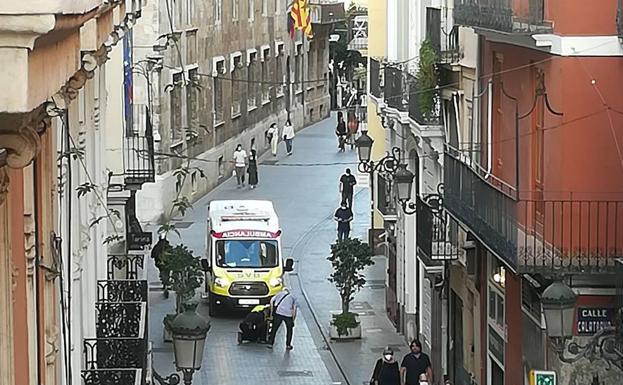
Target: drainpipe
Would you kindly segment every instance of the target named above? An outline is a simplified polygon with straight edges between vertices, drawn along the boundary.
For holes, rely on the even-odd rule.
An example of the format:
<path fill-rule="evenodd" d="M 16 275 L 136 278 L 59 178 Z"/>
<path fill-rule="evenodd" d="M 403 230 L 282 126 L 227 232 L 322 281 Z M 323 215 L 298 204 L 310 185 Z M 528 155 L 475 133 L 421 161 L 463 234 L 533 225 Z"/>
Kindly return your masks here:
<path fill-rule="evenodd" d="M 491 173 L 492 167 L 492 103 L 492 82 L 491 78 L 488 82 L 487 97 L 487 113 L 488 117 L 487 126 L 487 167 L 486 172 L 485 179 L 489 177 Z"/>
<path fill-rule="evenodd" d="M 461 95 L 460 96 L 460 91 L 458 91 L 453 93 L 453 99 L 455 115 L 456 123 L 457 136 L 458 144 L 458 148 L 461 149 L 462 138 L 461 137 L 461 128 L 459 116 L 459 105 L 458 100 Z"/>
<path fill-rule="evenodd" d="M 38 197 L 39 199 L 37 178 L 38 174 L 38 162 L 36 156 L 33 160 L 33 181 L 32 185 L 34 197 L 33 209 L 35 248 L 35 267 L 34 271 L 35 285 L 35 307 L 36 313 L 35 317 L 36 329 L 36 337 L 35 341 L 37 358 L 37 366 L 36 370 L 37 378 L 35 383 L 42 383 L 43 373 L 43 364 L 39 358 L 44 357 L 46 353 L 40 349 L 42 349 L 40 342 L 44 336 L 41 334 L 41 318 L 43 315 L 41 309 L 41 298 L 39 291 L 41 287 L 41 280 L 39 267 L 41 258 L 39 244 L 39 238 L 40 234 L 39 227 L 39 217 L 38 213 L 39 207 Z"/>

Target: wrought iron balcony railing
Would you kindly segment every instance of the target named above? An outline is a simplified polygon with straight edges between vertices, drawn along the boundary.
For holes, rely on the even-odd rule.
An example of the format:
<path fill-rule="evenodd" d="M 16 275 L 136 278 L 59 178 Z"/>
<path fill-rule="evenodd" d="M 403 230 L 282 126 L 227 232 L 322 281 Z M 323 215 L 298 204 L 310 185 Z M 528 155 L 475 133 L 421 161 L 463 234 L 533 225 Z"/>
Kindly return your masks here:
<path fill-rule="evenodd" d="M 124 139 L 124 183 L 131 189 L 140 189 L 140 186 L 145 183 L 150 183 L 155 181 L 155 169 L 154 146 L 153 130 L 150 112 L 146 105 L 133 105 L 134 119 L 134 127 L 126 132 Z"/>
<path fill-rule="evenodd" d="M 401 111 L 406 111 L 406 107 L 408 103 L 407 96 L 405 92 L 405 88 L 403 82 L 403 75 L 402 70 L 386 65 L 384 69 L 384 79 L 385 83 L 384 92 L 385 103 L 390 107 L 397 109 Z"/>
<path fill-rule="evenodd" d="M 379 61 L 372 58 L 370 58 L 370 70 L 369 68 L 370 74 L 370 94 L 376 98 L 379 99 L 383 97 L 383 87 L 381 81 L 381 65 Z"/>
<path fill-rule="evenodd" d="M 141 385 L 144 371 L 141 369 L 115 368 L 117 369 L 97 369 L 83 370 L 82 373 L 83 385 Z"/>
<path fill-rule="evenodd" d="M 408 94 L 408 107 L 409 117 L 421 125 L 439 125 L 441 121 L 441 103 L 438 90 L 432 89 L 420 89 L 418 86 L 416 77 L 410 74 L 407 74 Z"/>
<path fill-rule="evenodd" d="M 103 369 L 116 369 L 120 368 L 137 369 L 145 369 L 146 365 L 147 344 L 147 340 L 144 335 L 140 337 L 117 337 L 99 338 L 83 339 L 83 347 L 84 359 L 86 370 Z"/>
<path fill-rule="evenodd" d="M 623 258 L 623 201 L 555 200 L 519 199 L 516 193 L 490 176 L 486 177 L 459 159 L 456 153 L 447 149 L 444 160 L 444 203 L 446 210 L 462 223 L 491 250 L 519 272 L 588 271 L 613 271 L 616 258 Z"/>
<path fill-rule="evenodd" d="M 139 278 L 139 274 L 142 270 L 144 265 L 144 255 L 140 254 L 109 254 L 107 262 L 107 277 L 109 280 L 120 279 L 124 279 L 135 280 Z"/>
<path fill-rule="evenodd" d="M 144 335 L 144 331 L 146 324 L 146 302 L 97 302 L 96 307 L 97 320 L 96 327 L 96 338 L 125 337 L 137 337 Z"/>
<path fill-rule="evenodd" d="M 540 33 L 550 33 L 552 29 L 551 23 L 544 20 L 544 6 L 545 0 L 528 0 L 528 11 L 520 10 L 517 0 L 460 0 L 455 2 L 454 15 L 455 24 L 480 28 L 509 33 L 525 34 Z"/>
<path fill-rule="evenodd" d="M 450 227 L 453 222 L 452 218 L 444 211 L 440 199 L 436 196 L 430 196 L 422 200 L 418 195 L 416 205 L 417 209 L 416 226 L 416 232 L 417 236 L 416 241 L 419 254 L 424 258 L 425 262 L 429 262 L 452 260 L 458 259 L 461 255 L 463 251 L 455 240 L 451 239 Z"/>
<path fill-rule="evenodd" d="M 146 280 L 137 280 L 128 279 L 124 280 L 102 280 L 98 281 L 98 302 L 146 302 L 148 298 L 148 286 Z"/>

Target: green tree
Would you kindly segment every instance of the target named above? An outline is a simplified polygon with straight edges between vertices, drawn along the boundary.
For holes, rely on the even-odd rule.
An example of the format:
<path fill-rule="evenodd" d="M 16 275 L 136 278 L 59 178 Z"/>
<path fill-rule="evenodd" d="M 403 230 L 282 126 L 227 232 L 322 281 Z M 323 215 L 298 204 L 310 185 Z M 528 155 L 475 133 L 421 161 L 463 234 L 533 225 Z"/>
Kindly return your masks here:
<path fill-rule="evenodd" d="M 374 264 L 369 245 L 356 238 L 352 238 L 336 243 L 331 246 L 331 255 L 327 258 L 332 264 L 334 270 L 328 280 L 334 284 L 340 293 L 342 308 L 342 313 L 334 317 L 332 323 L 337 327 L 339 336 L 347 334 L 347 329 L 357 326 L 354 314 L 349 311 L 350 302 L 354 299 L 355 294 L 362 289 L 366 282 L 365 276 L 362 272 L 366 267 Z"/>
<path fill-rule="evenodd" d="M 201 268 L 200 259 L 194 256 L 190 250 L 185 246 L 181 244 L 173 247 L 171 246 L 166 247 L 163 254 L 162 261 L 163 267 L 169 271 L 168 281 L 172 289 L 176 294 L 176 313 L 183 311 L 183 304 L 191 300 L 195 294 L 195 290 L 201 286 L 204 278 L 204 273 Z"/>
<path fill-rule="evenodd" d="M 439 79 L 437 64 L 438 59 L 437 54 L 431 42 L 428 39 L 423 41 L 419 51 L 419 67 L 416 76 L 417 93 L 414 95 L 410 95 L 410 97 L 418 97 L 421 115 L 425 120 L 432 118 L 435 113 L 438 100 L 438 90 L 436 89 Z"/>

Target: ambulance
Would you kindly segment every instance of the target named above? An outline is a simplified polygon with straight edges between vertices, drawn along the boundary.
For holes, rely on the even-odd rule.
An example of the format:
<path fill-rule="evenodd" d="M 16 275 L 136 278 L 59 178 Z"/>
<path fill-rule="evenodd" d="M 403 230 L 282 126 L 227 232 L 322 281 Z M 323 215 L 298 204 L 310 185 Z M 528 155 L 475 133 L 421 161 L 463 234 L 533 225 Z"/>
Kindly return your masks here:
<path fill-rule="evenodd" d="M 209 316 L 217 315 L 222 309 L 243 309 L 268 304 L 273 296 L 283 289 L 283 274 L 293 270 L 293 259 L 283 259 L 281 248 L 281 232 L 277 215 L 271 201 L 251 200 L 214 200 L 209 203 L 206 246 L 206 257 L 202 262 L 206 275 L 204 296 L 209 302 Z"/>

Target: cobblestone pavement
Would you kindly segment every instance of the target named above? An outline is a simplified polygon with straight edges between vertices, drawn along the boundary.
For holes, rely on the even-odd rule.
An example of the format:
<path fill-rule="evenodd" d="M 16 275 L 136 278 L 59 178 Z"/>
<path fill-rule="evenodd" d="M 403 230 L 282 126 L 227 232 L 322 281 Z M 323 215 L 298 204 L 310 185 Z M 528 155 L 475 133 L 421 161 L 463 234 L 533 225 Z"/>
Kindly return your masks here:
<path fill-rule="evenodd" d="M 247 344 L 239 346 L 236 342 L 236 331 L 242 315 L 231 315 L 227 317 L 212 319 L 200 373 L 195 374 L 193 385 L 219 384 L 226 385 L 251 384 L 330 384 L 347 383 L 340 372 L 300 291 L 297 276 L 302 265 L 307 269 L 315 267 L 300 263 L 307 253 L 299 247 L 292 249 L 315 225 L 327 219 L 339 204 L 338 179 L 346 166 L 356 170 L 356 155 L 353 150 L 338 154 L 334 131 L 334 119 L 328 119 L 298 133 L 294 141 L 294 154 L 286 157 L 283 146 L 277 158 L 263 156 L 259 171 L 259 185 L 255 190 L 237 189 L 234 181 L 229 180 L 195 203 L 193 209 L 182 218 L 175 220 L 184 243 L 200 255 L 204 255 L 207 211 L 206 206 L 209 201 L 215 199 L 268 199 L 274 202 L 283 230 L 284 254 L 295 258 L 295 272 L 288 277 L 289 284 L 294 290 L 302 306 L 302 315 L 298 318 L 294 333 L 294 351 L 286 352 L 282 327 L 273 351 L 262 346 Z M 162 376 L 173 371 L 173 357 L 171 344 L 162 342 L 162 318 L 174 308 L 173 295 L 168 299 L 164 299 L 159 287 L 157 271 L 150 260 L 148 264 L 148 279 L 150 283 L 150 333 L 154 354 L 154 366 Z M 334 289 L 325 279 L 323 283 L 324 291 L 317 294 L 320 299 Z M 325 231 L 335 232 L 335 225 L 330 221 L 323 225 Z M 199 312 L 207 316 L 207 309 L 200 305 Z M 318 246 L 328 250 L 329 243 Z M 177 239 L 171 237 L 172 243 L 178 243 Z"/>

